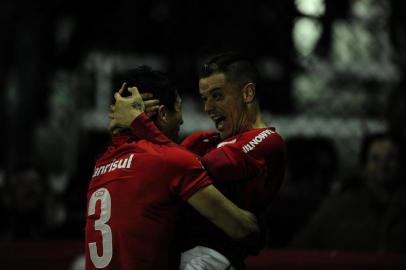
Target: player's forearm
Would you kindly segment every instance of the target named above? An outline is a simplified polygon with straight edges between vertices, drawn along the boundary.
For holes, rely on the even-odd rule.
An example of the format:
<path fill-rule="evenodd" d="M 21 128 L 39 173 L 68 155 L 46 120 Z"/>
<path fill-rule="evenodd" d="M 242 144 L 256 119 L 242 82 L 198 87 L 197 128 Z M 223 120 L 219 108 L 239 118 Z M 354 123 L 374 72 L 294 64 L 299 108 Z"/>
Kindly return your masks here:
<path fill-rule="evenodd" d="M 225 226 L 227 227 L 228 232 L 226 232 L 231 238 L 236 239 L 238 240 L 247 238 L 250 235 L 255 234 L 259 232 L 257 221 L 254 215 L 251 213 L 241 209 L 237 209 L 239 210 L 234 212 L 239 214 L 234 214 L 229 220 Z"/>
<path fill-rule="evenodd" d="M 240 209 L 236 205 L 221 194 L 215 187 L 211 185 L 202 189 L 192 196 L 188 201 L 196 210 L 234 239 L 241 239 L 246 237 L 251 234 L 259 231 L 259 229 L 256 217 L 250 212 Z"/>

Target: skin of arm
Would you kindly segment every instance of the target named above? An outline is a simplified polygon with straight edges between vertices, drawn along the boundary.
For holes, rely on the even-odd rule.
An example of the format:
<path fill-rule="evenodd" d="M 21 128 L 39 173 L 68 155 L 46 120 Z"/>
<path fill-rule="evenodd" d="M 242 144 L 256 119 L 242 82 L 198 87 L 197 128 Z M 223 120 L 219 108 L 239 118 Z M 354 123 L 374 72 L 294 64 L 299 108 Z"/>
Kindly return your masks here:
<path fill-rule="evenodd" d="M 209 186 L 202 188 L 190 197 L 187 202 L 197 211 L 217 226 L 234 239 L 243 239 L 252 234 L 259 233 L 259 229 L 256 217 L 253 214 L 238 207 L 218 191 L 213 185 L 209 185 Z"/>

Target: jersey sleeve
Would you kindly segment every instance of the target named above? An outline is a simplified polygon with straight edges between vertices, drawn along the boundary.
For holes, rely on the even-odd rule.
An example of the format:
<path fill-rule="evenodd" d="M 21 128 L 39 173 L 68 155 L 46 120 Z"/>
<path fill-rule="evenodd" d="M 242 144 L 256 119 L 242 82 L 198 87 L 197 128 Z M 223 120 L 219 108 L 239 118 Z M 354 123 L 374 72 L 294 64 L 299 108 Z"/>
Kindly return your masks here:
<path fill-rule="evenodd" d="M 154 123 L 145 113 L 141 113 L 138 117 L 133 120 L 130 127 L 133 133 L 139 138 L 147 140 L 155 144 L 162 145 L 177 146 L 177 144 L 175 143 L 167 137 L 158 129 Z"/>
<path fill-rule="evenodd" d="M 178 147 L 177 148 L 173 147 L 166 155 L 166 162 L 168 166 L 168 172 L 171 176 L 170 188 L 172 192 L 180 196 L 181 199 L 185 201 L 196 192 L 202 188 L 212 184 L 207 172 L 200 161 L 199 157 L 185 150 Z"/>
<path fill-rule="evenodd" d="M 239 181 L 252 178 L 269 170 L 279 174 L 284 171 L 285 163 L 285 146 L 283 140 L 276 132 L 271 129 L 264 129 L 249 132 L 241 136 L 236 143 L 225 144 L 221 147 L 211 151 L 202 157 L 202 161 L 207 169 L 210 176 L 216 181 Z M 283 176 L 276 176 L 283 179 Z"/>
<path fill-rule="evenodd" d="M 188 150 L 193 151 L 194 148 L 198 147 L 198 145 L 203 143 L 204 141 L 209 142 L 217 142 L 218 133 L 217 133 L 213 131 L 197 131 L 188 136 L 182 141 L 181 145 L 188 149 Z"/>

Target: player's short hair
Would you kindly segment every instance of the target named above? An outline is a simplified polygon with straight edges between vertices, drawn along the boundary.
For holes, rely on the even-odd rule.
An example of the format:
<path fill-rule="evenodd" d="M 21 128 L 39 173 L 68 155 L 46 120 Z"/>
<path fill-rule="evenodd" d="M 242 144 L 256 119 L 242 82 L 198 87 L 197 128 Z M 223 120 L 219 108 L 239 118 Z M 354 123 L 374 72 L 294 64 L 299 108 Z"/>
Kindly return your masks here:
<path fill-rule="evenodd" d="M 200 71 L 199 78 L 206 78 L 214 74 L 219 73 L 223 73 L 227 82 L 236 84 L 240 87 L 244 86 L 247 83 L 251 82 L 256 85 L 258 84 L 259 74 L 257 69 L 254 64 L 250 59 L 243 55 L 239 53 L 233 52 L 227 52 L 225 53 L 219 54 L 212 57 L 202 65 Z"/>
<path fill-rule="evenodd" d="M 161 105 L 163 105 L 169 110 L 173 112 L 175 111 L 175 102 L 178 95 L 179 95 L 177 89 L 173 83 L 164 72 L 153 70 L 148 66 L 143 65 L 134 69 L 128 70 L 116 76 L 117 85 L 126 82 L 128 87 L 136 86 L 140 93 L 149 93 L 153 94 L 153 98 L 159 100 Z"/>

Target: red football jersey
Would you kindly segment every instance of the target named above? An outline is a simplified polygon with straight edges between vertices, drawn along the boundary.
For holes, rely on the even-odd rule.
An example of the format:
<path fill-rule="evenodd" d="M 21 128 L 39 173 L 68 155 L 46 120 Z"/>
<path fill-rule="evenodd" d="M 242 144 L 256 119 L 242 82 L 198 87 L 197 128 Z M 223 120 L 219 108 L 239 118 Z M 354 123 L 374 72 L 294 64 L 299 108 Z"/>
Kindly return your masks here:
<path fill-rule="evenodd" d="M 264 214 L 280 187 L 284 177 L 286 162 L 286 152 L 284 140 L 273 128 L 252 129 L 222 141 L 219 134 L 215 132 L 197 132 L 189 136 L 182 142 L 182 146 L 200 156 L 203 163 L 215 185 L 226 197 L 242 208 L 251 211 L 259 217 Z M 180 230 L 182 234 L 184 251 L 198 245 L 209 247 L 218 251 L 224 255 L 239 269 L 243 267 L 245 257 L 252 251 L 232 240 L 224 233 L 191 208 L 186 205 L 182 212 L 182 218 L 180 224 Z M 141 114 L 130 126 L 136 135 L 162 145 L 176 145 L 161 133 L 154 124 L 145 114 Z"/>
<path fill-rule="evenodd" d="M 239 183 L 244 190 L 241 195 L 235 198 L 239 206 L 255 213 L 260 214 L 269 204 L 274 197 L 281 184 L 284 177 L 286 157 L 285 143 L 279 134 L 272 128 L 259 128 L 257 129 L 252 129 L 221 141 L 218 133 L 204 133 L 206 136 L 201 136 L 196 140 L 192 140 L 201 132 L 196 132 L 182 142 L 187 149 L 201 156 L 201 161 L 205 166 L 216 186 L 223 187 L 227 187 L 227 182 Z"/>
<path fill-rule="evenodd" d="M 243 184 L 249 193 L 242 196 L 245 198 L 238 198 L 239 206 L 255 213 L 261 213 L 269 204 L 274 197 L 282 182 L 284 177 L 286 162 L 286 152 L 284 140 L 273 128 L 265 128 L 251 129 L 222 141 L 218 133 L 211 131 L 198 131 L 189 136 L 180 145 L 200 156 L 202 161 L 215 185 L 223 186 L 222 182 L 251 182 Z M 137 137 L 146 139 L 156 144 L 165 145 L 178 146 L 158 130 L 153 122 L 143 113 L 132 122 L 131 127 Z"/>
<path fill-rule="evenodd" d="M 96 163 L 95 169 L 87 192 L 87 214 L 85 234 L 86 244 L 86 270 L 95 269 L 169 269 L 172 259 L 170 254 L 175 236 L 175 227 L 178 217 L 178 212 L 180 205 L 199 189 L 212 183 L 195 155 L 177 147 L 156 145 L 144 140 L 138 140 L 125 135 L 113 136 L 113 143 Z"/>
<path fill-rule="evenodd" d="M 242 208 L 251 211 L 259 217 L 263 216 L 280 187 L 284 177 L 286 158 L 285 143 L 279 134 L 272 128 L 252 129 L 221 141 L 219 134 L 208 134 L 204 136 L 193 134 L 182 143 L 191 151 L 202 156 L 202 161 L 215 185 L 225 196 Z M 216 228 L 190 207 L 185 206 L 180 224 L 182 235 L 183 249 L 187 250 L 198 245 L 209 247 L 216 250 L 227 257 L 237 269 L 244 269 L 244 260 L 248 255 L 259 251 L 265 243 L 265 239 L 260 243 L 256 243 L 255 248 L 245 246 L 233 240 Z M 183 227 L 191 229 L 186 231 Z"/>

